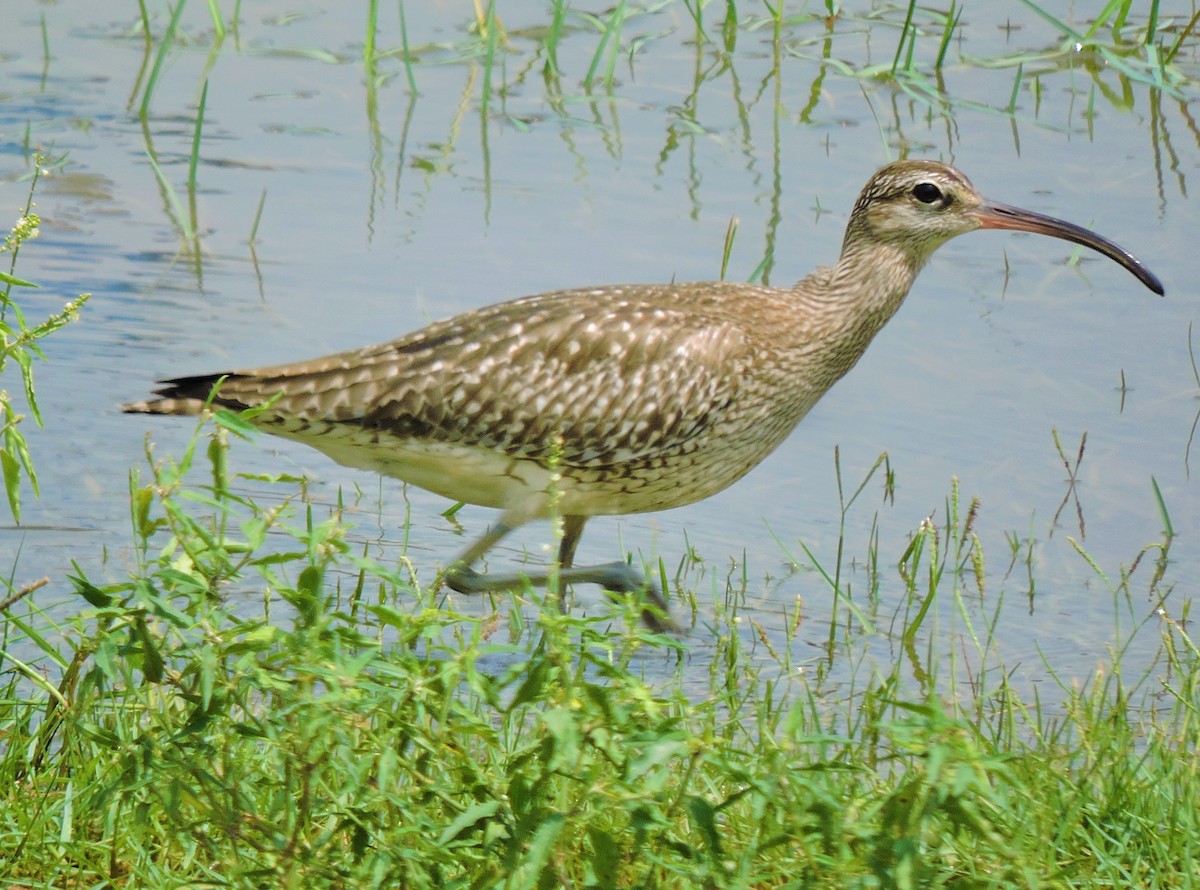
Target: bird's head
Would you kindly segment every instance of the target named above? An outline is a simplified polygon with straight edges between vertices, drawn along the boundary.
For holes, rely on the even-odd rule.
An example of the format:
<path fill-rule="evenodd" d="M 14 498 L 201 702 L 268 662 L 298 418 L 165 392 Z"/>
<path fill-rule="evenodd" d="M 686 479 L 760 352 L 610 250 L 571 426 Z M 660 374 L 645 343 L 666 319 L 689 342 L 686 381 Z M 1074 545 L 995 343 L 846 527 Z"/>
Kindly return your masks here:
<path fill-rule="evenodd" d="M 917 270 L 939 246 L 955 236 L 983 228 L 1026 231 L 1063 239 L 1094 249 L 1124 266 L 1152 291 L 1163 294 L 1163 284 L 1132 254 L 1095 232 L 1067 222 L 983 198 L 964 175 L 949 165 L 927 160 L 907 160 L 891 163 L 877 171 L 861 192 L 851 214 L 842 253 L 869 251 L 872 245 L 888 245 L 905 255 Z"/>

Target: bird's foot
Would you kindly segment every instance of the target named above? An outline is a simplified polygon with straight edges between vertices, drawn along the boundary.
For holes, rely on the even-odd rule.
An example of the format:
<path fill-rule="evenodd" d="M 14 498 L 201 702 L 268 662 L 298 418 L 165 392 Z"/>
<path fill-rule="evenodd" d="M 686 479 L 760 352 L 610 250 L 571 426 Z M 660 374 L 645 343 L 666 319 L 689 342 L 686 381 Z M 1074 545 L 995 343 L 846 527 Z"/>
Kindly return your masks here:
<path fill-rule="evenodd" d="M 647 628 L 656 633 L 664 633 L 679 637 L 684 636 L 684 631 L 672 618 L 667 601 L 656 584 L 625 562 L 621 561 L 593 566 L 575 566 L 558 569 L 557 580 L 559 584 L 595 583 L 611 594 L 633 594 L 643 598 L 641 617 Z M 545 588 L 551 580 L 550 572 L 497 575 L 479 572 L 459 561 L 448 568 L 442 578 L 451 589 L 464 594 L 477 594 L 490 591 L 520 588 L 528 585 Z M 566 609 L 564 599 L 559 597 L 560 608 Z"/>
<path fill-rule="evenodd" d="M 560 576 L 566 581 L 573 583 L 589 582 L 597 584 L 610 594 L 628 594 L 641 597 L 643 601 L 641 615 L 642 621 L 652 632 L 681 637 L 685 635 L 685 630 L 673 620 L 668 603 L 657 584 L 624 561 L 592 566 L 563 569 Z M 575 572 L 583 573 L 576 577 Z"/>
<path fill-rule="evenodd" d="M 497 586 L 494 578 L 479 572 L 462 563 L 458 562 L 450 566 L 444 573 L 442 579 L 445 584 L 455 591 L 464 594 L 478 594 L 502 588 Z"/>

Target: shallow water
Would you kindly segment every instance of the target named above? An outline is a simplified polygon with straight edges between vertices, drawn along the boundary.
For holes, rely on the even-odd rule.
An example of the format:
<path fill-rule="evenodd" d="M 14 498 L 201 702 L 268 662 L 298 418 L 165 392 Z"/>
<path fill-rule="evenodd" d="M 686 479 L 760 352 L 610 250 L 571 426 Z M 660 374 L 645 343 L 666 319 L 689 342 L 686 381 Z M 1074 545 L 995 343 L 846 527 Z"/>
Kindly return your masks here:
<path fill-rule="evenodd" d="M 1189 327 L 1196 318 L 1194 240 L 1198 219 L 1187 190 L 1199 156 L 1191 83 L 1179 98 L 1155 94 L 1087 51 L 1027 60 L 1015 114 L 1007 115 L 1016 66 L 961 63 L 1058 48 L 1061 35 L 1022 6 L 978 8 L 950 49 L 941 87 L 956 103 L 949 114 L 896 85 L 842 74 L 844 67 L 891 63 L 903 16 L 884 6 L 827 27 L 795 10 L 776 51 L 769 26 L 739 32 L 735 49 L 721 52 L 717 4 L 709 4 L 704 43 L 682 3 L 628 18 L 612 91 L 580 87 L 598 37 L 575 18 L 560 47 L 560 99 L 549 101 L 533 27 L 547 20 L 539 4 L 498 3 L 509 50 L 495 66 L 487 116 L 480 114 L 485 60 L 470 47 L 471 3 L 406 4 L 416 96 L 396 56 L 382 59 L 371 90 L 362 63 L 363 16 L 347 7 L 245 2 L 239 29 L 215 47 L 204 3 L 187 8 L 143 129 L 136 111 L 152 57 L 139 33 L 136 4 L 8 4 L 0 60 L 0 199 L 12 223 L 27 193 L 25 139 L 47 148 L 57 167 L 37 195 L 43 236 L 23 252 L 17 272 L 43 286 L 24 301 L 31 318 L 83 290 L 94 294 L 81 322 L 49 339 L 36 379 L 47 428 L 25 426 L 41 476 L 42 498 L 25 497 L 23 526 L 0 528 L 0 553 L 16 584 L 49 575 L 38 601 L 74 608 L 64 575 L 76 559 L 96 582 L 123 577 L 130 561 L 126 485 L 150 431 L 159 454 L 178 454 L 193 425 L 119 414 L 158 377 L 291 360 L 386 339 L 443 316 L 523 294 L 573 285 L 717 278 L 729 218 L 740 219 L 728 277 L 746 279 L 769 253 L 768 280 L 782 286 L 835 259 L 848 209 L 871 171 L 900 153 L 952 161 L 988 196 L 1088 225 L 1136 252 L 1165 281 L 1167 297 L 1155 297 L 1115 264 L 1048 239 L 1002 233 L 973 234 L 942 249 L 864 359 L 772 457 L 734 488 L 692 508 L 590 523 L 579 560 L 609 561 L 621 547 L 676 566 L 688 546 L 704 561 L 687 575 L 703 604 L 724 601 L 727 575 L 748 577 L 743 610 L 779 645 L 788 611 L 801 599 L 806 619 L 792 652 L 798 663 L 817 657 L 827 636 L 828 588 L 805 564 L 801 541 L 828 567 L 836 557 L 839 513 L 833 450 L 851 491 L 885 450 L 896 479 L 894 502 L 884 502 L 881 476 L 873 478 L 845 522 L 852 592 L 865 595 L 864 557 L 876 521 L 881 575 L 879 614 L 889 617 L 904 597 L 895 564 L 924 517 L 942 518 L 953 477 L 965 504 L 975 497 L 989 580 L 979 613 L 998 611 L 996 653 L 1037 683 L 1041 652 L 1062 672 L 1087 675 L 1127 631 L 1157 607 L 1143 563 L 1116 618 L 1112 595 L 1071 543 L 1078 540 L 1112 580 L 1163 532 L 1154 479 L 1173 522 L 1166 609 L 1177 615 L 1200 577 L 1199 445 L 1191 444 L 1200 391 L 1189 356 Z M 409 551 L 426 581 L 492 514 L 472 507 L 447 521 L 440 498 L 338 467 L 306 448 L 265 438 L 234 446 L 237 470 L 303 472 L 325 502 L 357 486 L 366 492 L 360 535 L 394 554 L 410 509 Z M 182 199 L 195 112 L 205 76 L 209 86 L 198 174 L 199 261 L 189 254 L 146 156 L 150 145 Z M 550 534 L 543 524 L 524 530 L 507 551 L 542 553 Z M 1054 429 L 1072 460 L 1086 432 L 1086 449 L 1073 486 L 1053 443 Z M 398 22 L 380 21 L 380 48 L 400 46 Z M 1195 76 L 1194 44 L 1175 57 L 1178 69 Z M 918 60 L 937 53 L 938 33 L 917 41 Z M 1162 28 L 1187 22 L 1183 8 L 1161 13 Z M 700 660 L 708 644 L 703 618 L 692 639 Z M 248 241 L 262 192 L 265 206 L 253 248 Z M 1142 635 L 1129 657 L 1155 649 L 1152 633 Z M 1010 537 L 1024 543 L 1011 571 Z M 1073 6 L 1048 4 L 1065 19 Z"/>

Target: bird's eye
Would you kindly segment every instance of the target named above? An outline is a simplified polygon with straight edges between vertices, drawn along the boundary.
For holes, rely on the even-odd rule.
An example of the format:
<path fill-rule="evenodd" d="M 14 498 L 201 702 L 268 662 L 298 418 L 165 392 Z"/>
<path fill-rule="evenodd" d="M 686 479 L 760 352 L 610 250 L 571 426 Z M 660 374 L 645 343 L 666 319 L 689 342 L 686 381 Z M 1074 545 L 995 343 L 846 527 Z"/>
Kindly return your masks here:
<path fill-rule="evenodd" d="M 944 197 L 942 191 L 934 184 L 927 182 L 921 182 L 914 186 L 912 190 L 912 195 L 919 201 L 925 204 L 933 204 L 944 201 Z"/>

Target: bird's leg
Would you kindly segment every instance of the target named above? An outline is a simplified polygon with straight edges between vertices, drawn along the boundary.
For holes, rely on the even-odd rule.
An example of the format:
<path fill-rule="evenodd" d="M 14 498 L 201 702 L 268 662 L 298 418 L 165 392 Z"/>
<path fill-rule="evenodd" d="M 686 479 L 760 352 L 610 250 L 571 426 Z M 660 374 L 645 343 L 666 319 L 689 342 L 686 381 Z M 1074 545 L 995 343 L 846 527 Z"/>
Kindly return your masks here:
<path fill-rule="evenodd" d="M 587 520 L 586 516 L 563 516 L 562 521 L 562 535 L 559 548 L 557 563 L 559 571 L 558 588 L 558 598 L 560 610 L 565 613 L 567 608 L 566 596 L 563 587 L 565 583 L 561 576 L 562 569 L 570 569 L 573 565 L 575 553 Z"/>
<path fill-rule="evenodd" d="M 562 537 L 559 548 L 558 561 L 560 568 L 569 568 L 573 566 L 575 553 L 585 524 L 587 520 L 587 516 L 563 516 Z"/>
<path fill-rule="evenodd" d="M 642 594 L 646 601 L 642 613 L 643 622 L 654 632 L 678 634 L 682 632 L 671 618 L 667 602 L 656 585 L 624 561 L 588 566 L 573 566 L 573 560 L 587 516 L 565 516 L 558 558 L 557 581 L 559 585 L 593 583 L 610 592 L 619 593 Z M 465 549 L 444 573 L 444 582 L 456 592 L 471 594 L 523 588 L 526 584 L 537 587 L 546 587 L 552 578 L 550 571 L 498 574 L 477 572 L 472 566 L 492 547 L 516 527 L 499 522 Z M 560 590 L 560 609 L 565 607 Z"/>
<path fill-rule="evenodd" d="M 497 523 L 470 545 L 452 562 L 443 575 L 444 582 L 454 590 L 461 593 L 474 594 L 523 586 L 523 576 L 498 576 L 481 573 L 473 569 L 472 565 L 505 536 L 509 534 L 515 527 L 501 523 Z"/>
<path fill-rule="evenodd" d="M 574 557 L 587 517 L 583 516 L 564 516 L 563 521 L 563 535 L 559 551 L 559 583 L 596 583 L 608 592 L 643 595 L 646 601 L 642 610 L 642 620 L 653 632 L 681 634 L 681 630 L 671 617 L 667 602 L 654 581 L 646 577 L 624 561 L 581 567 L 573 566 Z"/>

